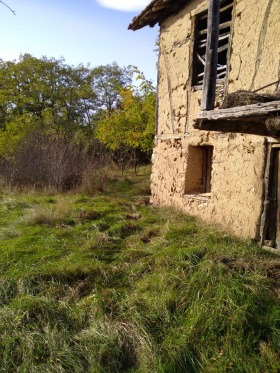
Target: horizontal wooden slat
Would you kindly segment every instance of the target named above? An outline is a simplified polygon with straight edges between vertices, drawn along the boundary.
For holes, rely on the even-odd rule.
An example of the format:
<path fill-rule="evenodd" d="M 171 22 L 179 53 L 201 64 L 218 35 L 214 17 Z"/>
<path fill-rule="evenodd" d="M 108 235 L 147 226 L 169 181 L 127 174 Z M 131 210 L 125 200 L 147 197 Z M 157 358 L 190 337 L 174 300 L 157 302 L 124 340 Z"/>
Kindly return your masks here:
<path fill-rule="evenodd" d="M 223 66 L 219 66 L 217 67 L 217 71 L 226 70 L 227 68 L 227 66 L 225 65 Z M 204 76 L 204 72 L 199 74 L 196 76 L 200 77 Z M 224 73 L 227 71 L 222 72 Z"/>
<path fill-rule="evenodd" d="M 224 28 L 230 27 L 232 22 L 230 21 L 223 23 L 219 25 L 219 30 L 226 29 Z M 199 35 L 202 35 L 207 34 L 207 29 L 202 29 L 204 30 L 199 31 Z"/>
<path fill-rule="evenodd" d="M 202 111 L 199 113 L 197 118 L 200 119 L 214 120 L 223 119 L 228 120 L 242 118 L 253 118 L 263 116 L 263 117 L 268 116 L 272 113 L 276 111 L 280 111 L 280 100 L 278 101 L 274 101 L 265 103 L 261 103 L 243 106 L 239 106 L 231 108 L 206 111 Z"/>
<path fill-rule="evenodd" d="M 233 8 L 233 2 L 221 8 L 220 9 L 220 13 L 221 13 L 229 9 L 229 8 Z M 207 18 L 208 14 L 206 14 L 202 16 L 201 19 L 203 19 Z"/>
<path fill-rule="evenodd" d="M 220 119 L 215 120 L 199 119 L 196 120 L 194 126 L 195 129 L 210 131 L 216 131 L 226 133 L 238 133 L 258 135 L 262 136 L 266 136 L 279 137 L 280 133 L 280 118 L 276 116 L 272 117 L 246 118 L 242 120 L 234 118 L 234 120 Z"/>
<path fill-rule="evenodd" d="M 218 53 L 219 53 L 223 51 L 228 49 L 229 48 L 229 44 L 225 44 L 227 45 L 224 45 L 218 48 Z"/>
<path fill-rule="evenodd" d="M 171 139 L 179 140 L 184 137 L 184 134 L 177 134 L 165 133 L 167 134 L 157 135 L 154 137 L 158 140 L 173 140 Z"/>
<path fill-rule="evenodd" d="M 228 49 L 229 45 L 230 44 L 227 44 L 218 48 L 218 53 L 222 52 L 223 51 Z M 202 59 L 205 59 L 205 55 L 202 55 Z"/>
<path fill-rule="evenodd" d="M 228 38 L 229 38 L 230 34 L 229 32 L 221 35 L 220 35 L 218 40 L 220 41 L 225 39 Z M 199 48 L 205 47 L 206 45 L 206 41 L 205 39 L 202 41 L 200 41 Z"/>
<path fill-rule="evenodd" d="M 229 9 L 229 8 L 233 8 L 233 2 L 221 8 L 220 9 L 220 13 L 221 13 Z"/>

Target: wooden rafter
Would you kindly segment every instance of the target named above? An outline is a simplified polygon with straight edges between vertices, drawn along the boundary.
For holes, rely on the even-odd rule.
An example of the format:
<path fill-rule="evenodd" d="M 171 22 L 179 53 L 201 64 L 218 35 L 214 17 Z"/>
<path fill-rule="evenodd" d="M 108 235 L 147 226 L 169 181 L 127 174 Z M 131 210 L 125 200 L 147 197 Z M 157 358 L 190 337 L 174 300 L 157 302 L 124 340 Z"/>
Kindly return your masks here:
<path fill-rule="evenodd" d="M 178 11 L 187 4 L 193 0 L 152 0 L 148 6 L 136 17 L 132 21 L 128 27 L 128 29 L 135 31 L 144 27 L 148 25 L 152 27 L 157 23 L 159 23 L 169 15 Z"/>

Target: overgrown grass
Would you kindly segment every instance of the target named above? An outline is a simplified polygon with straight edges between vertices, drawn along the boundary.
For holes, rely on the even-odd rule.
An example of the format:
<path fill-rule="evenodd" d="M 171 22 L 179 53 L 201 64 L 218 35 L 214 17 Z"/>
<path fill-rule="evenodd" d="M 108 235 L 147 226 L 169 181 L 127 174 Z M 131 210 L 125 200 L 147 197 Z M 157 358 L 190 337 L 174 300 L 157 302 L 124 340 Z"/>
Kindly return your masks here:
<path fill-rule="evenodd" d="M 93 196 L 72 194 L 56 195 L 31 193 L 27 195 L 3 193 L 0 197 L 0 372 L 85 372 L 104 373 L 131 372 L 135 373 L 160 372 L 169 373 L 192 372 L 280 372 L 280 355 L 279 258 L 263 252 L 254 244 L 238 240 L 171 209 L 146 206 L 148 174 L 127 179 L 113 181 L 106 193 Z"/>

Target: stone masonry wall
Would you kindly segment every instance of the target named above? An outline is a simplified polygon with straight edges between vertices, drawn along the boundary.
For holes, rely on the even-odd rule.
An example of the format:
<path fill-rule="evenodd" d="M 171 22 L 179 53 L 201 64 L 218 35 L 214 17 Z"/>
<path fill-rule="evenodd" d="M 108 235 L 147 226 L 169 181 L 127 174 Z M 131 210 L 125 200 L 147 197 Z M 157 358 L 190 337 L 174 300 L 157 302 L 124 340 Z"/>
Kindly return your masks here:
<path fill-rule="evenodd" d="M 257 238 L 259 233 L 259 223 L 262 210 L 263 181 L 266 157 L 265 139 L 259 136 L 200 131 L 193 129 L 193 122 L 200 109 L 201 90 L 195 90 L 191 86 L 194 16 L 206 8 L 208 1 L 195 0 L 178 14 L 170 17 L 161 25 L 158 92 L 159 100 L 158 132 L 153 157 L 153 167 L 151 179 L 152 203 L 178 207 L 186 212 L 223 227 L 235 234 L 242 237 Z M 279 78 L 280 32 L 280 0 L 237 0 L 234 12 L 232 46 L 228 82 L 228 92 L 242 89 L 256 89 Z M 213 145 L 212 183 L 211 193 L 203 194 L 185 194 L 185 186 L 188 178 L 193 176 L 190 165 L 193 161 L 190 156 L 189 146 L 202 146 Z M 271 93 L 275 90 L 274 86 L 264 90 Z"/>

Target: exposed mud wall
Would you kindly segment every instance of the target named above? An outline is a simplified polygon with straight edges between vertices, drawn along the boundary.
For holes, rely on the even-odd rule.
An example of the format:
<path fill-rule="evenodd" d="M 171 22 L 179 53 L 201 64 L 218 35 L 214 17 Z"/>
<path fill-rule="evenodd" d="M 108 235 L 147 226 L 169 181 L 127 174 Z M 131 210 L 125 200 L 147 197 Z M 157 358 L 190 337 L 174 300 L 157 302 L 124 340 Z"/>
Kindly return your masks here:
<path fill-rule="evenodd" d="M 258 237 L 260 216 L 262 209 L 263 180 L 265 165 L 265 146 L 263 137 L 250 136 L 250 141 L 246 135 L 231 135 L 217 134 L 213 136 L 193 136 L 181 139 L 165 140 L 158 140 L 153 156 L 152 191 L 152 202 L 156 204 L 172 205 L 182 209 L 188 213 L 198 216 L 207 221 L 221 226 L 242 237 L 249 237 L 254 238 Z M 186 178 L 191 177 L 188 173 L 188 162 L 195 162 L 194 158 L 189 160 L 189 146 L 197 146 L 200 145 L 210 145 L 214 146 L 212 169 L 212 186 L 210 194 L 185 194 L 185 188 Z"/>
<path fill-rule="evenodd" d="M 195 15 L 208 7 L 208 0 L 195 0 L 178 14 L 170 17 L 161 25 L 159 69 L 158 106 L 158 130 L 153 157 L 153 168 L 151 180 L 152 202 L 156 204 L 172 205 L 212 223 L 219 225 L 242 237 L 258 238 L 259 232 L 259 225 L 262 209 L 263 183 L 266 155 L 265 138 L 251 135 L 210 133 L 193 129 L 193 123 L 200 109 L 201 90 L 195 90 L 191 85 L 194 20 Z M 280 46 L 280 0 L 237 0 L 234 12 L 233 28 L 228 87 L 229 92 L 241 89 L 256 89 L 278 79 Z M 191 177 L 196 178 L 200 173 L 192 170 L 191 163 L 198 164 L 202 162 L 192 159 L 197 152 L 189 152 L 190 146 L 205 146 L 213 146 L 211 193 L 204 194 L 198 193 L 186 194 L 186 181 Z M 276 86 L 267 89 L 266 91 L 273 92 Z"/>
<path fill-rule="evenodd" d="M 280 55 L 280 0 L 238 0 L 236 4 L 232 43 L 232 48 L 230 64 L 229 83 L 229 92 L 233 92 L 241 89 L 250 90 L 255 90 L 279 79 Z M 277 85 L 273 85 L 262 92 L 274 92 Z"/>
<path fill-rule="evenodd" d="M 168 18 L 161 27 L 160 42 L 159 73 L 159 85 L 158 89 L 159 101 L 158 135 L 179 133 L 184 134 L 188 129 L 190 108 L 191 102 L 190 90 L 191 78 L 192 48 L 193 42 L 194 15 L 206 6 L 207 2 L 198 0 L 185 7 L 178 15 Z M 196 112 L 200 106 L 196 105 Z"/>

